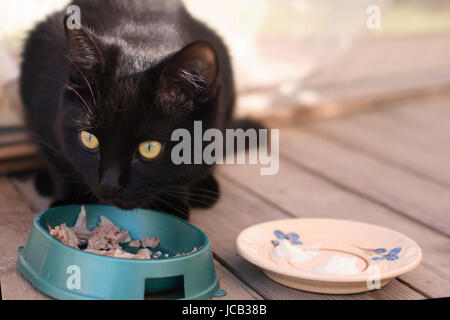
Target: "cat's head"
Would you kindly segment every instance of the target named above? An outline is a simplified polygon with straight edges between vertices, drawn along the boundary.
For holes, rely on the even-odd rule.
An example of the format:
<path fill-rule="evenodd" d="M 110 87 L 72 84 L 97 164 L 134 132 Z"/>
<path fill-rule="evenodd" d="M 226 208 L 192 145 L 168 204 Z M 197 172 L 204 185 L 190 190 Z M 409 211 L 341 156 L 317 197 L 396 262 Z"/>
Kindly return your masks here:
<path fill-rule="evenodd" d="M 205 128 L 212 124 L 216 110 L 216 101 L 219 66 L 216 52 L 208 42 L 195 42 L 172 54 L 162 61 L 145 70 L 127 73 L 120 61 L 127 59 L 123 47 L 115 45 L 113 41 L 104 42 L 90 31 L 83 29 L 66 30 L 69 76 L 58 118 L 58 134 L 62 148 L 74 167 L 80 174 L 79 180 L 88 185 L 98 198 L 109 201 L 122 208 L 129 208 L 143 205 L 142 201 L 162 193 L 170 192 L 177 186 L 186 184 L 204 176 L 210 168 L 204 165 L 175 165 L 171 158 L 171 150 L 177 142 L 170 141 L 172 131 L 177 128 L 186 128 L 193 134 L 193 120 L 203 120 Z"/>

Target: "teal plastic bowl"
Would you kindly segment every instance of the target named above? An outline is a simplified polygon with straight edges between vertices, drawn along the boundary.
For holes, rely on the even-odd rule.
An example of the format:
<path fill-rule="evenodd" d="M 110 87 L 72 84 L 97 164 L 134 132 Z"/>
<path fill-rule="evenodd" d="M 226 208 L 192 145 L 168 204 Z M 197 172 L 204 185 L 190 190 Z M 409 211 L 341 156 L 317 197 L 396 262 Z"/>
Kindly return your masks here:
<path fill-rule="evenodd" d="M 213 262 L 209 239 L 205 233 L 180 218 L 161 212 L 140 209 L 125 211 L 112 206 L 96 205 L 86 205 L 88 227 L 91 231 L 100 221 L 100 216 L 105 216 L 122 229 L 128 230 L 132 239 L 156 236 L 161 238 L 160 247 L 154 249 L 170 254 L 170 257 L 158 260 L 137 260 L 116 258 L 97 255 L 72 248 L 63 244 L 51 236 L 48 231 L 48 226 L 54 227 L 63 223 L 73 227 L 81 208 L 79 204 L 48 209 L 37 215 L 25 246 L 19 248 L 17 266 L 21 273 L 38 289 L 49 296 L 60 299 L 207 299 L 225 294 L 223 290 L 219 289 L 219 280 Z M 201 248 L 194 253 L 177 257 L 171 257 L 178 253 L 191 252 L 194 247 Z"/>

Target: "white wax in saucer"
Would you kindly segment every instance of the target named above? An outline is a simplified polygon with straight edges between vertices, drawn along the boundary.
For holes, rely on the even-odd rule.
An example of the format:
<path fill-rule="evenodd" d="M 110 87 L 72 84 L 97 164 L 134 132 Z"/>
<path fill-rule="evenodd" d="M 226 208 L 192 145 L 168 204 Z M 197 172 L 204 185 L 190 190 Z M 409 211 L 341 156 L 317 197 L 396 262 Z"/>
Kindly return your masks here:
<path fill-rule="evenodd" d="M 323 274 L 346 275 L 352 275 L 356 274 L 360 272 L 356 265 L 358 259 L 355 257 L 344 257 L 340 255 L 335 255 L 330 258 L 326 260 L 324 264 L 315 270 L 316 273 Z"/>
<path fill-rule="evenodd" d="M 274 249 L 274 254 L 282 258 L 284 258 L 295 262 L 304 261 L 305 261 L 318 254 L 318 252 L 314 250 L 303 250 L 295 246 L 291 245 L 289 241 L 285 239 L 284 239 L 282 240 L 281 240 L 279 245 L 277 245 Z"/>

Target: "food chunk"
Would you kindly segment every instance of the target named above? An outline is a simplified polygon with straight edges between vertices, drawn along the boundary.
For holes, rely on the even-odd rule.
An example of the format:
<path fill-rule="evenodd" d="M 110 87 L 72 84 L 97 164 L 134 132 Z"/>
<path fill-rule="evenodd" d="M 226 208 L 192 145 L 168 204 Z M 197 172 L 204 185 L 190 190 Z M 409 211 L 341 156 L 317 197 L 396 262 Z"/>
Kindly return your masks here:
<path fill-rule="evenodd" d="M 119 244 L 131 241 L 128 231 L 124 230 L 120 230 L 120 228 L 113 224 L 110 220 L 103 216 L 101 216 L 100 219 L 101 220 L 99 226 L 96 226 L 92 232 L 90 232 L 88 243 L 88 248 L 98 250 L 107 250 L 115 248 L 120 248 Z"/>
<path fill-rule="evenodd" d="M 137 259 L 151 259 L 152 252 L 148 249 L 146 248 L 142 248 L 144 249 L 140 249 L 137 253 L 136 256 L 140 258 Z"/>
<path fill-rule="evenodd" d="M 111 257 L 127 259 L 141 259 L 139 260 L 151 259 L 151 255 L 150 257 L 151 252 L 147 249 L 143 249 L 139 250 L 136 254 L 134 254 L 127 252 L 120 248 L 114 248 L 107 250 L 100 250 L 88 248 L 83 251 L 93 253 L 99 255 L 107 256 Z"/>
<path fill-rule="evenodd" d="M 71 247 L 78 249 L 81 244 L 80 240 L 74 231 L 69 228 L 64 224 L 61 225 L 54 228 L 53 229 L 49 227 L 49 232 L 50 234 L 61 242 Z"/>
<path fill-rule="evenodd" d="M 128 245 L 130 247 L 136 247 L 136 248 L 141 246 L 141 244 L 140 240 L 133 240 L 129 242 Z"/>
<path fill-rule="evenodd" d="M 141 241 L 143 247 L 155 248 L 159 245 L 160 241 L 160 238 L 158 237 L 152 237 L 150 238 L 142 238 Z"/>
<path fill-rule="evenodd" d="M 101 216 L 99 225 L 95 227 L 92 231 L 89 231 L 87 221 L 86 211 L 84 206 L 82 206 L 74 227 L 67 227 L 65 223 L 53 228 L 48 227 L 50 235 L 51 235 L 61 242 L 73 248 L 80 249 L 84 249 L 83 251 L 99 255 L 125 259 L 133 259 L 148 260 L 153 259 L 168 258 L 170 254 L 164 254 L 160 251 L 152 252 L 147 248 L 155 248 L 159 246 L 160 242 L 160 237 L 153 237 L 143 238 L 139 240 L 132 240 L 127 230 L 122 230 L 106 217 Z M 126 251 L 119 245 L 127 242 L 128 247 L 137 248 L 143 247 L 134 254 Z M 189 253 L 184 253 L 180 255 L 190 254 L 198 250 L 195 248 Z"/>
<path fill-rule="evenodd" d="M 139 258 L 137 255 L 127 252 L 120 248 L 115 248 L 108 251 L 107 256 L 126 259 L 140 259 L 140 255 Z"/>
<path fill-rule="evenodd" d="M 88 240 L 90 235 L 90 231 L 88 229 L 86 213 L 85 208 L 84 206 L 81 206 L 81 210 L 74 226 L 70 228 L 70 229 L 74 231 L 79 239 L 86 240 Z"/>

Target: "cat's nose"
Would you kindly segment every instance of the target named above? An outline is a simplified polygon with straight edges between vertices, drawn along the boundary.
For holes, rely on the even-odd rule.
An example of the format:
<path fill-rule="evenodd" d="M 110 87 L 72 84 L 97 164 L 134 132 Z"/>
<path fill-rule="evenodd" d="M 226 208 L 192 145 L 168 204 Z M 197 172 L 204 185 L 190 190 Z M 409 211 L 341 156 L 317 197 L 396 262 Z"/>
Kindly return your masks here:
<path fill-rule="evenodd" d="M 110 199 L 115 197 L 119 192 L 121 190 L 121 186 L 120 185 L 112 184 L 103 184 L 105 185 L 100 185 L 100 195 L 104 198 Z"/>
<path fill-rule="evenodd" d="M 102 175 L 101 175 L 99 188 L 100 194 L 101 197 L 109 199 L 114 198 L 122 188 L 122 187 L 119 181 L 120 179 L 120 172 L 114 168 L 109 168 L 104 171 Z"/>

